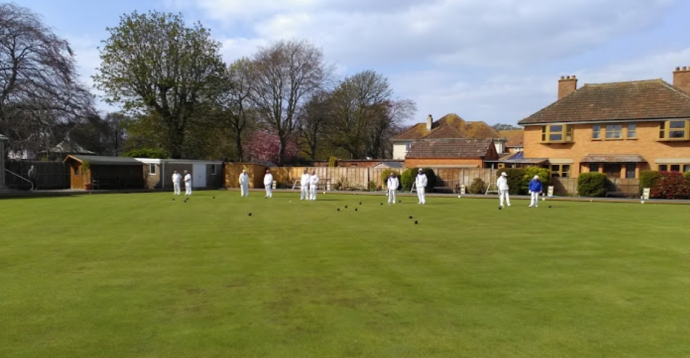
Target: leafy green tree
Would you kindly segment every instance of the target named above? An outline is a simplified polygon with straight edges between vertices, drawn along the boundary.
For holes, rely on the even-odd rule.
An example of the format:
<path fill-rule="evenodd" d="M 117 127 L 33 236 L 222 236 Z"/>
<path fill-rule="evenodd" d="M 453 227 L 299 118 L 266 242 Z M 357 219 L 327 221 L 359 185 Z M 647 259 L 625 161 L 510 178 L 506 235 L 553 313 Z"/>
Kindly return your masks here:
<path fill-rule="evenodd" d="M 122 16 L 117 27 L 107 28 L 110 35 L 100 50 L 101 64 L 93 78 L 97 88 L 105 92 L 107 102 L 113 104 L 124 104 L 124 110 L 135 115 L 147 115 L 149 120 L 159 122 L 154 125 L 164 131 L 162 147 L 174 158 L 185 157 L 185 139 L 190 125 L 201 121 L 206 117 L 202 114 L 212 106 L 224 69 L 219 50 L 220 44 L 212 39 L 208 30 L 198 23 L 190 27 L 186 26 L 181 15 L 154 11 L 146 14 L 134 13 Z"/>

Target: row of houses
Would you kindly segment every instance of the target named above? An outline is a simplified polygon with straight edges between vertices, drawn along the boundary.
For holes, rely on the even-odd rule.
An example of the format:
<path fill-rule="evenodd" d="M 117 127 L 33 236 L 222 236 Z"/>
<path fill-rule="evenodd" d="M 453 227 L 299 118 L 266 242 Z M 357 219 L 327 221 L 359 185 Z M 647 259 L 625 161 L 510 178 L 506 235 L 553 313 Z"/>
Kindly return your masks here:
<path fill-rule="evenodd" d="M 641 170 L 676 171 L 690 172 L 690 67 L 678 67 L 673 73 L 673 85 L 659 79 L 584 85 L 578 89 L 576 76 L 562 76 L 558 82 L 557 100 L 518 122 L 525 130 L 497 132 L 481 122 L 466 122 L 456 115 L 447 115 L 435 123 L 430 115 L 426 122 L 415 125 L 393 139 L 395 159 L 404 159 L 405 167 L 417 167 L 492 168 L 538 166 L 550 169 L 553 177 L 576 178 L 580 173 L 597 172 L 604 173 L 611 178 L 638 178 Z"/>

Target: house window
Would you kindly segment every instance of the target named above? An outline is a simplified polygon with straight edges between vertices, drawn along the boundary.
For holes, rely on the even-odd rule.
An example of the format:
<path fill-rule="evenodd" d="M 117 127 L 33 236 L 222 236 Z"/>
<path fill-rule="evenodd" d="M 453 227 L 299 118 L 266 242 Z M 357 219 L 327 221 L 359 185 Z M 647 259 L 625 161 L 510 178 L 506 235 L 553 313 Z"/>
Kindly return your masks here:
<path fill-rule="evenodd" d="M 561 177 L 566 178 L 570 177 L 569 173 L 570 169 L 570 165 L 551 165 L 551 176 L 554 177 Z"/>
<path fill-rule="evenodd" d="M 636 138 L 636 124 L 634 123 L 629 123 L 627 126 L 627 137 L 628 139 L 632 139 Z"/>
<path fill-rule="evenodd" d="M 689 139 L 688 120 L 673 120 L 671 121 L 661 122 L 659 128 L 659 139 L 666 140 L 685 140 Z"/>
<path fill-rule="evenodd" d="M 216 170 L 216 166 L 217 165 L 213 164 L 211 166 L 210 164 L 211 174 L 212 175 L 216 175 L 217 171 Z"/>
<path fill-rule="evenodd" d="M 684 165 L 683 169 L 685 173 L 686 172 L 690 172 L 690 165 Z"/>
<path fill-rule="evenodd" d="M 590 163 L 590 164 L 589 168 L 590 172 L 599 172 L 599 163 Z"/>
<path fill-rule="evenodd" d="M 625 178 L 635 178 L 636 164 L 632 163 L 627 163 L 626 166 L 626 173 Z"/>
<path fill-rule="evenodd" d="M 677 165 L 659 165 L 659 169 L 660 173 L 661 171 L 680 172 L 681 170 L 681 165 L 679 164 Z M 690 165 L 682 165 L 683 171 L 687 172 L 690 171 Z"/>
<path fill-rule="evenodd" d="M 606 139 L 622 139 L 622 125 L 620 124 L 610 124 L 606 125 Z"/>
<path fill-rule="evenodd" d="M 567 125 L 559 124 L 557 125 L 548 125 L 542 127 L 542 142 L 547 143 L 562 143 L 573 142 L 573 125 Z"/>
<path fill-rule="evenodd" d="M 593 125 L 592 130 L 592 139 L 601 139 L 600 132 L 601 126 L 599 125 Z"/>
<path fill-rule="evenodd" d="M 77 176 L 79 175 L 79 167 L 74 167 L 74 175 Z"/>
<path fill-rule="evenodd" d="M 158 174 L 156 172 L 156 165 L 154 164 L 149 164 L 149 175 L 154 175 Z"/>
<path fill-rule="evenodd" d="M 608 176 L 606 177 L 615 178 L 621 178 L 621 164 L 606 163 L 605 165 L 604 163 L 604 173 Z"/>
<path fill-rule="evenodd" d="M 405 146 L 405 151 L 406 153 L 409 152 L 409 151 L 411 147 L 412 143 L 406 143 Z"/>

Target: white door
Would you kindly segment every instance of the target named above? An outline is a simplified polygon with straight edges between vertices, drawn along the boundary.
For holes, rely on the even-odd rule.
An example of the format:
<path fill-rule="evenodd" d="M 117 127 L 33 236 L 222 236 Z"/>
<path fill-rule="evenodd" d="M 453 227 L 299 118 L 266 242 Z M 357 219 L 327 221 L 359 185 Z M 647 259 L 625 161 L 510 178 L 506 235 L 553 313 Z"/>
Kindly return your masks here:
<path fill-rule="evenodd" d="M 196 188 L 204 188 L 207 186 L 206 179 L 206 165 L 204 164 L 193 164 L 193 187 Z"/>

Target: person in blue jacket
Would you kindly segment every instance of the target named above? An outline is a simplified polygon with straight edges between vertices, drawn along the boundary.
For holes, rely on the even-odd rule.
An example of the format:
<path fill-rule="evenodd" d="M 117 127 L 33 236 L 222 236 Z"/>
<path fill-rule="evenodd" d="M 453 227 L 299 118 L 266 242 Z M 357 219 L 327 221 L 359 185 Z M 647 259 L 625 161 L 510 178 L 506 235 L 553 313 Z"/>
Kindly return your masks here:
<path fill-rule="evenodd" d="M 542 191 L 543 189 L 542 184 L 538 175 L 535 175 L 529 184 L 529 188 L 528 188 L 531 195 L 531 201 L 529 207 L 538 207 L 538 201 L 539 195 Z"/>

